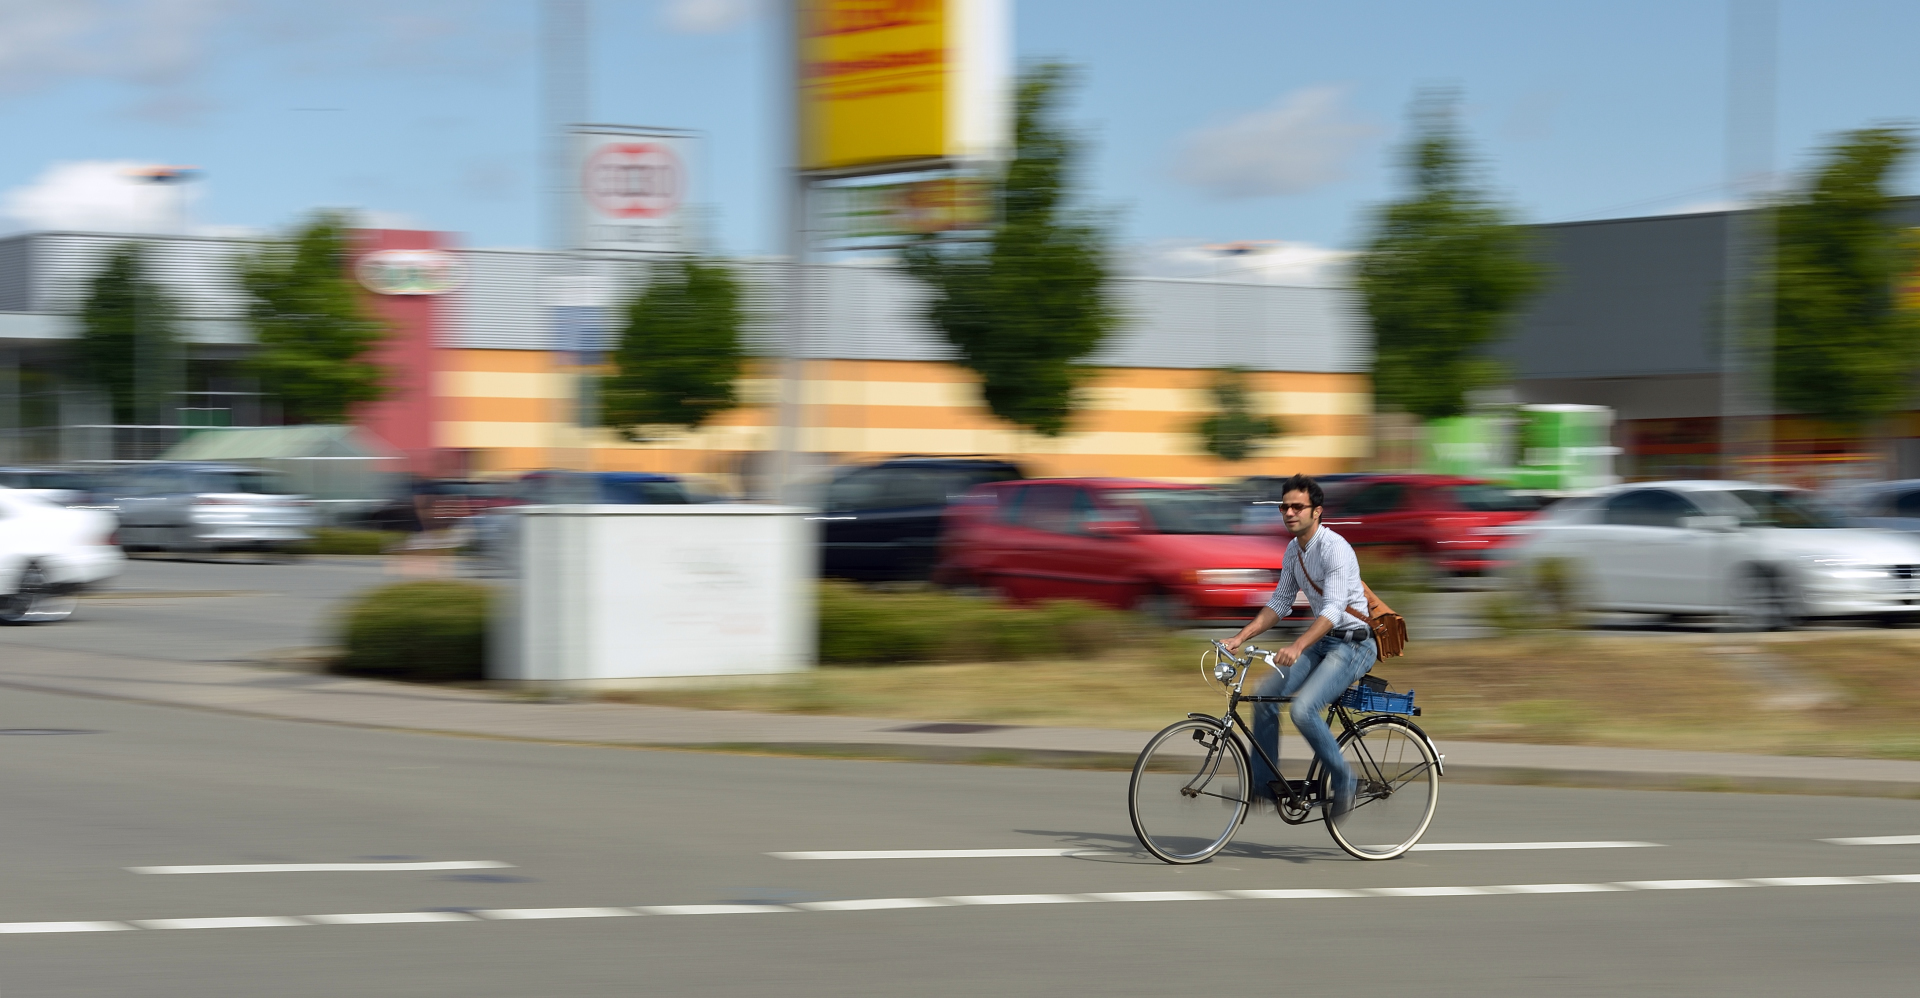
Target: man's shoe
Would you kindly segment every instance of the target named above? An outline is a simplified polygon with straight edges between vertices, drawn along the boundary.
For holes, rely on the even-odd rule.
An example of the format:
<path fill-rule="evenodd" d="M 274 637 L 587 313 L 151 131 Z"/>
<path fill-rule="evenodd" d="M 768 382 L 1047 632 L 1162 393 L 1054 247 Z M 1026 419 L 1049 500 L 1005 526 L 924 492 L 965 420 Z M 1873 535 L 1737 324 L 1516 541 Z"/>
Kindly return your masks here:
<path fill-rule="evenodd" d="M 1336 825 L 1342 822 L 1347 814 L 1351 812 L 1354 806 L 1355 796 L 1352 791 L 1341 794 L 1336 794 L 1329 808 L 1329 820 Z"/>

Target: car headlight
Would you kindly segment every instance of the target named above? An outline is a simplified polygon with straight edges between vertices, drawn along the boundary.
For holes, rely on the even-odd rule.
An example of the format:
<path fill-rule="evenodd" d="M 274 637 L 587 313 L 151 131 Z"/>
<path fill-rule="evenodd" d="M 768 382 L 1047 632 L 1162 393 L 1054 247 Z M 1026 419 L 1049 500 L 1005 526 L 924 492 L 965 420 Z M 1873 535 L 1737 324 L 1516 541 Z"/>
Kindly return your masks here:
<path fill-rule="evenodd" d="M 1195 571 L 1194 575 L 1195 581 L 1204 585 L 1274 585 L 1277 580 L 1277 572 L 1265 569 L 1207 569 Z"/>
<path fill-rule="evenodd" d="M 1854 580 L 1881 579 L 1889 578 L 1891 574 L 1889 566 L 1839 559 L 1814 559 L 1814 570 L 1820 574 L 1836 579 Z"/>

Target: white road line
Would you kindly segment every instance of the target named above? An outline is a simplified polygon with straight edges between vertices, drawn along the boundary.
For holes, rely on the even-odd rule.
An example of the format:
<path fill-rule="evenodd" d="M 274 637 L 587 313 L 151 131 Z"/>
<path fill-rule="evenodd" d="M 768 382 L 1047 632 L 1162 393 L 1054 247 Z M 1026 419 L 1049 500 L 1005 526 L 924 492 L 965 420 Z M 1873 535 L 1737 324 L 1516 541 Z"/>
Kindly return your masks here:
<path fill-rule="evenodd" d="M 138 920 L 129 923 L 143 929 L 190 929 L 300 926 L 311 924 L 298 918 L 275 916 L 257 917 L 217 917 Z"/>
<path fill-rule="evenodd" d="M 305 916 L 312 921 L 321 924 L 377 924 L 464 921 L 475 921 L 474 916 L 460 912 L 438 911 L 355 913 Z"/>
<path fill-rule="evenodd" d="M 124 922 L 98 921 L 69 921 L 67 922 L 34 922 L 0 923 L 0 933 L 13 934 L 36 933 L 59 933 L 130 930 L 136 927 Z"/>
<path fill-rule="evenodd" d="M 1422 852 L 1516 851 L 1644 848 L 1663 847 L 1660 843 L 1622 840 L 1618 841 L 1571 841 L 1422 843 L 1414 845 L 1410 851 Z"/>
<path fill-rule="evenodd" d="M 441 861 L 437 862 L 374 862 L 352 863 L 260 864 L 181 866 L 159 866 L 126 868 L 131 872 L 142 874 L 176 875 L 187 874 L 312 872 L 387 872 L 459 870 L 512 868 L 513 864 L 496 861 Z"/>
<path fill-rule="evenodd" d="M 873 850 L 799 851 L 767 853 L 774 858 L 792 860 L 867 860 L 997 858 L 1049 858 L 1115 855 L 1112 851 L 1066 848 L 991 848 L 985 849 Z M 1660 842 L 1624 841 L 1548 841 L 1512 842 L 1423 843 L 1413 847 L 1413 851 L 1438 852 L 1567 850 L 1641 848 L 1661 847 Z"/>
<path fill-rule="evenodd" d="M 1920 873 L 1852 876 L 1815 876 L 1717 880 L 1701 879 L 1592 883 L 1389 887 L 1319 889 L 1129 892 L 1078 894 L 1037 894 L 855 899 L 795 903 L 790 905 L 710 904 L 653 906 L 400 912 L 314 915 L 159 919 L 120 921 L 64 921 L 0 923 L 0 934 L 60 933 L 152 929 L 196 929 L 282 926 L 504 921 L 538 919 L 788 912 L 836 912 L 941 907 L 1189 901 L 1371 899 L 1471 896 L 1510 897 L 1525 895 L 1704 890 L 1714 889 L 1896 885 L 1920 885 Z"/>
<path fill-rule="evenodd" d="M 1920 835 L 1892 835 L 1890 836 L 1879 836 L 1828 838 L 1820 841 L 1830 844 L 1854 846 L 1901 845 L 1920 844 Z"/>
<path fill-rule="evenodd" d="M 475 910 L 470 914 L 482 918 L 500 920 L 533 919 L 553 919 L 632 916 L 637 913 L 631 908 L 585 907 L 581 908 L 506 909 Z"/>
<path fill-rule="evenodd" d="M 1010 848 L 1004 849 L 900 850 L 831 851 L 776 852 L 766 854 L 774 858 L 793 860 L 848 860 L 915 859 L 994 858 L 1026 858 L 1111 855 L 1111 853 L 1085 849 L 1038 848 Z"/>

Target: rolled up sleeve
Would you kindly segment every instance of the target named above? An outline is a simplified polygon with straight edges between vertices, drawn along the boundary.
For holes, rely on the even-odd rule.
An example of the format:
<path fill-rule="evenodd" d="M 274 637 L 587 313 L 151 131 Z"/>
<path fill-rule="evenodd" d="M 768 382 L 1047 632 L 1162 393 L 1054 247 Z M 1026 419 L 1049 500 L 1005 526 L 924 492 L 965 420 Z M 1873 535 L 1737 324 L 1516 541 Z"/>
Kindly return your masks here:
<path fill-rule="evenodd" d="M 1275 590 L 1265 605 L 1283 618 L 1291 613 L 1295 598 L 1300 590 L 1300 584 L 1295 573 L 1294 564 L 1298 557 L 1290 548 L 1284 561 Z"/>

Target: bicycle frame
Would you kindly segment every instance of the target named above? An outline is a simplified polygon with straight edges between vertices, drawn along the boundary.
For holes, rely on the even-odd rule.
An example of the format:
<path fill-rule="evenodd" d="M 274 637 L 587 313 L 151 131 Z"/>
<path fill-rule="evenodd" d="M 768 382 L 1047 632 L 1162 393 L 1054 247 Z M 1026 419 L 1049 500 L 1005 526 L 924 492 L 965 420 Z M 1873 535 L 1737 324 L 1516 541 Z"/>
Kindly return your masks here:
<path fill-rule="evenodd" d="M 1288 807 L 1307 815 L 1327 802 L 1317 794 L 1317 781 L 1313 779 L 1315 771 L 1321 764 L 1317 756 L 1309 766 L 1308 779 L 1300 781 L 1286 780 L 1276 758 L 1271 757 L 1236 710 L 1241 703 L 1290 703 L 1295 698 L 1286 696 L 1265 696 L 1243 693 L 1244 682 L 1252 673 L 1254 659 L 1261 658 L 1278 673 L 1280 668 L 1273 662 L 1273 653 L 1251 645 L 1247 646 L 1245 659 L 1237 658 L 1215 641 L 1215 652 L 1237 666 L 1237 675 L 1229 686 L 1229 700 L 1224 714 L 1219 717 L 1203 713 L 1188 713 L 1188 718 L 1209 720 L 1219 725 L 1223 734 L 1239 739 L 1235 727 L 1247 732 L 1242 744 L 1251 746 L 1273 774 L 1284 795 L 1282 815 Z M 1357 741 L 1361 773 L 1355 773 L 1356 780 L 1378 784 L 1386 782 L 1377 761 L 1370 758 L 1364 740 Z M 1337 738 L 1344 737 L 1358 728 L 1349 712 L 1336 701 L 1328 705 L 1326 718 L 1330 729 L 1337 718 L 1340 726 Z M 1304 784 L 1304 789 L 1296 789 L 1296 783 Z"/>

